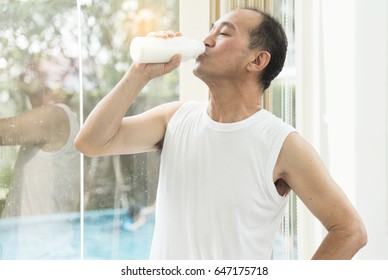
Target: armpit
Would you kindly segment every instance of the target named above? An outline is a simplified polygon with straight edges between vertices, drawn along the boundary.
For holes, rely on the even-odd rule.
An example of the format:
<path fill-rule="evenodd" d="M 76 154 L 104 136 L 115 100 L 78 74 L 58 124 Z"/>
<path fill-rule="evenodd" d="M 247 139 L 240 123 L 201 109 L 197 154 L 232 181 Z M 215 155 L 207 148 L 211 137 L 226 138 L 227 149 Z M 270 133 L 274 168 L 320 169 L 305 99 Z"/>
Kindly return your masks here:
<path fill-rule="evenodd" d="M 281 179 L 276 180 L 274 183 L 276 187 L 277 191 L 278 192 L 280 196 L 284 196 L 288 194 L 289 193 L 291 189 L 289 185 L 288 185 L 286 181 L 280 178 Z"/>

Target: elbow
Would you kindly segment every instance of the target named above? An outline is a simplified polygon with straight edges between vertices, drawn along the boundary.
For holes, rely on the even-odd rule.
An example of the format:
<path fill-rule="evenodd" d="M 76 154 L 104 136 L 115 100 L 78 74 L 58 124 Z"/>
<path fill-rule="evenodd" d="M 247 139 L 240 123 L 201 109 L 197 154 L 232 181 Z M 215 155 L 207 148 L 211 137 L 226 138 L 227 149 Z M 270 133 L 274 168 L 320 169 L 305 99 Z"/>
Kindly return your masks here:
<path fill-rule="evenodd" d="M 336 249 L 339 255 L 334 258 L 339 259 L 346 259 L 350 260 L 366 245 L 368 241 L 367 232 L 365 227 L 362 221 L 358 216 L 353 218 L 349 219 L 347 223 L 341 226 L 335 227 L 331 231 L 334 235 L 338 237 L 337 241 L 341 244 Z"/>
<path fill-rule="evenodd" d="M 74 141 L 74 145 L 77 150 L 83 154 L 87 156 L 89 156 L 89 149 L 87 143 L 80 138 L 78 134 Z"/>
<path fill-rule="evenodd" d="M 368 241 L 368 237 L 366 229 L 363 223 L 359 218 L 357 221 L 353 222 L 351 228 L 350 232 L 351 232 L 350 238 L 352 241 L 354 248 L 356 252 L 365 247 Z"/>
<path fill-rule="evenodd" d="M 357 229 L 358 234 L 358 238 L 357 238 L 359 246 L 360 249 L 364 247 L 365 247 L 368 242 L 368 235 L 365 227 L 363 223 L 360 220 L 360 225 L 358 227 L 358 231 Z"/>
<path fill-rule="evenodd" d="M 86 156 L 90 157 L 94 157 L 101 156 L 97 153 L 96 149 L 93 149 L 93 147 L 90 142 L 85 139 L 79 134 L 78 134 L 74 141 L 74 145 L 77 150 Z"/>

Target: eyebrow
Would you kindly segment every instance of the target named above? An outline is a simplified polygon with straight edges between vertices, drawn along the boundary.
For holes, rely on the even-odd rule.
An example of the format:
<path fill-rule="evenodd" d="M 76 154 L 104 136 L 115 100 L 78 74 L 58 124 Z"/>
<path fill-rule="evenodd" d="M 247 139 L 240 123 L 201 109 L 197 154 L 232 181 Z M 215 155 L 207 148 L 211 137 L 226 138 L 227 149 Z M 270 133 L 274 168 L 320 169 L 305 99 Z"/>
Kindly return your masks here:
<path fill-rule="evenodd" d="M 224 21 L 218 24 L 221 26 L 225 26 L 231 29 L 235 30 L 237 29 L 235 25 L 232 23 L 228 21 Z M 213 30 L 215 26 L 215 24 L 214 22 L 211 26 L 211 30 Z"/>

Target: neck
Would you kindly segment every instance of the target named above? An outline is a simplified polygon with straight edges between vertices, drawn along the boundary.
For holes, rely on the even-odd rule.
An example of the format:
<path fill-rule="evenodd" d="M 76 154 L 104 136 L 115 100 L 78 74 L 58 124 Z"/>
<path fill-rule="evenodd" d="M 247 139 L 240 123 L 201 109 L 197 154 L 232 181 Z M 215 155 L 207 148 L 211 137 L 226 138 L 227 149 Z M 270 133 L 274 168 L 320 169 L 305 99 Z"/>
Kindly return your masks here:
<path fill-rule="evenodd" d="M 208 110 L 209 116 L 215 121 L 223 123 L 230 123 L 243 120 L 251 116 L 262 109 L 262 97 L 263 93 L 257 84 L 247 83 L 238 84 L 234 83 L 232 84 L 221 84 L 209 86 L 210 92 L 210 100 Z"/>

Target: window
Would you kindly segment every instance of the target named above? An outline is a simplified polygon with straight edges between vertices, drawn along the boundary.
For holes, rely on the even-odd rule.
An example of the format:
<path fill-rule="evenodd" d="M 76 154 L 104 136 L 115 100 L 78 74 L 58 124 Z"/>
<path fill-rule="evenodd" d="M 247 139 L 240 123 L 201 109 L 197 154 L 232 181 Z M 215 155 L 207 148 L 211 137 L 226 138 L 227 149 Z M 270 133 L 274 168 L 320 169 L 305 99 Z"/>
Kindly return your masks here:
<path fill-rule="evenodd" d="M 154 30 L 179 29 L 179 0 L 153 1 L 117 0 L 113 1 L 2 1 L 0 7 L 3 12 L 2 23 L 0 30 L 0 114 L 1 119 L 0 202 L 2 217 L 0 221 L 0 259 L 147 259 L 152 232 L 152 206 L 154 202 L 159 162 L 158 153 L 116 157 L 84 158 L 81 170 L 79 152 L 70 157 L 68 162 L 63 161 L 64 146 L 59 136 L 71 126 L 71 137 L 66 138 L 69 143 L 73 141 L 79 125 L 79 120 L 88 115 L 97 102 L 110 90 L 121 77 L 130 64 L 129 45 L 133 36 L 143 36 Z M 178 99 L 179 73 L 175 71 L 148 84 L 128 114 L 134 114 L 162 103 Z M 44 111 L 35 117 L 36 108 L 50 97 L 51 102 L 57 102 L 59 97 L 66 100 L 66 110 L 60 106 L 51 117 L 45 118 Z M 36 182 L 34 190 L 17 181 L 22 169 L 26 171 L 26 157 L 32 157 L 37 164 L 26 176 L 29 182 Z M 145 212 L 149 213 L 148 222 L 135 231 L 128 228 L 131 218 Z M 44 129 L 44 124 L 49 123 L 54 134 L 46 135 L 52 142 L 30 133 L 27 125 L 21 127 L 20 123 L 31 124 L 32 130 Z M 60 193 L 57 188 L 45 189 L 35 187 L 43 184 L 43 180 L 52 180 L 45 185 L 57 186 L 54 182 L 65 182 L 69 189 Z M 40 209 L 35 205 L 28 211 L 20 206 L 32 201 L 47 206 L 52 204 L 51 209 Z M 70 125 L 66 122 L 53 123 L 61 112 L 74 122 Z M 35 153 L 44 158 L 51 158 L 49 162 L 36 162 Z M 14 131 L 15 126 L 20 128 Z"/>
<path fill-rule="evenodd" d="M 76 1 L 0 1 L 0 8 L 2 12 L 0 32 L 0 165 L 0 211 L 2 215 L 0 222 L 0 259 L 80 259 L 79 211 L 80 187 L 80 158 L 72 143 L 78 128 L 77 105 L 79 97 L 78 38 Z"/>
<path fill-rule="evenodd" d="M 157 30 L 181 30 L 186 35 L 201 40 L 208 32 L 209 23 L 227 11 L 240 5 L 251 5 L 270 11 L 284 23 L 289 37 L 289 55 L 285 69 L 266 95 L 265 103 L 267 108 L 294 125 L 294 107 L 295 89 L 294 85 L 293 0 L 253 1 L 200 1 L 196 2 L 173 0 L 65 0 L 59 1 L 5 0 L 0 2 L 2 14 L 0 32 L 0 210 L 0 259 L 147 259 L 153 230 L 153 206 L 155 201 L 159 164 L 159 153 L 153 153 L 92 158 L 84 157 L 69 147 L 80 125 L 103 96 L 109 92 L 123 75 L 131 63 L 129 48 L 132 38 Z M 127 115 L 133 115 L 165 102 L 181 99 L 206 99 L 206 87 L 191 78 L 191 65 L 187 62 L 177 70 L 148 84 L 130 109 Z M 296 258 L 296 198 L 291 196 L 290 205 L 275 247 L 274 259 Z M 61 103 L 50 110 L 36 110 L 42 102 Z M 25 183 L 20 181 L 22 170 L 28 170 Z M 199 22 L 186 21 L 194 13 L 201 16 L 192 17 Z M 27 169 L 26 158 L 33 159 Z M 33 204 L 39 200 L 44 209 Z M 25 186 L 26 181 L 35 185 Z M 67 161 L 62 159 L 66 151 Z"/>
<path fill-rule="evenodd" d="M 84 259 L 147 259 L 153 232 L 153 206 L 155 201 L 159 164 L 159 153 L 148 153 L 143 154 L 88 158 L 84 159 L 85 173 L 84 190 Z M 81 7 L 82 18 L 83 82 L 83 109 L 86 117 L 100 99 L 109 92 L 124 74 L 131 62 L 129 51 L 130 42 L 136 36 L 144 36 L 150 32 L 158 30 L 179 30 L 179 0 L 150 1 L 116 0 L 107 2 L 101 1 L 85 1 Z M 179 72 L 177 70 L 169 74 L 152 81 L 147 85 L 128 111 L 128 115 L 138 114 L 159 104 L 179 99 Z"/>
<path fill-rule="evenodd" d="M 268 94 L 267 104 L 268 108 L 276 115 L 295 127 L 296 125 L 295 102 L 296 85 L 295 56 L 295 37 L 294 0 L 273 0 L 273 15 L 282 23 L 288 38 L 288 51 L 286 61 L 283 70 L 274 81 Z M 277 240 L 274 252 L 274 258 L 279 259 L 298 259 L 297 227 L 298 229 L 297 205 L 298 199 L 293 191 L 290 196 L 288 207 L 280 232 L 280 236 Z"/>

